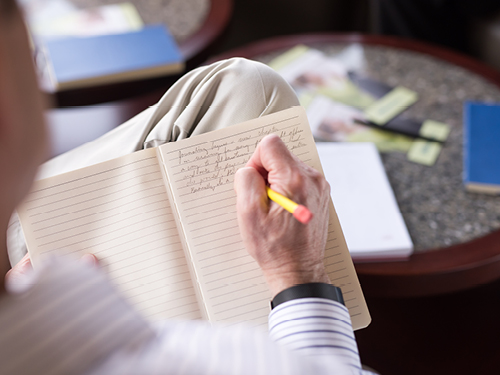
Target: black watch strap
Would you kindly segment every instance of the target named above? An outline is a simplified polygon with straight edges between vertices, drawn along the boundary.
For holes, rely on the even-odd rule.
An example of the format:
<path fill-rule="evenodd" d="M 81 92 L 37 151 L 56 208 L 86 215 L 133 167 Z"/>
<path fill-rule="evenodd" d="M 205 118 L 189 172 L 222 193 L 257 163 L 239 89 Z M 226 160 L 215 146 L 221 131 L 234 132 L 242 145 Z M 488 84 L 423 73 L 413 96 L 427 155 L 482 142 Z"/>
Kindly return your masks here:
<path fill-rule="evenodd" d="M 341 289 L 330 284 L 322 283 L 308 283 L 294 286 L 286 289 L 277 294 L 271 302 L 271 309 L 273 309 L 280 304 L 291 300 L 303 298 L 324 298 L 339 302 L 345 306 Z"/>

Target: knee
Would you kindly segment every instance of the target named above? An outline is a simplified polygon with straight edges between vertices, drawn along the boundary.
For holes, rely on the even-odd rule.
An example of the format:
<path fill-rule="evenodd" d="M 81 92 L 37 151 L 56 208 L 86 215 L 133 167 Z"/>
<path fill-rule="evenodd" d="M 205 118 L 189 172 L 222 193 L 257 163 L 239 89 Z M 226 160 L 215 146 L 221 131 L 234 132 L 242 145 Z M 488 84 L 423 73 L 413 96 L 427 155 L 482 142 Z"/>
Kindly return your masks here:
<path fill-rule="evenodd" d="M 219 62 L 222 66 L 224 80 L 228 85 L 235 86 L 245 87 L 248 92 L 253 92 L 257 95 L 262 95 L 266 102 L 266 106 L 272 106 L 276 110 L 284 109 L 299 104 L 298 100 L 294 91 L 281 75 L 265 64 L 255 61 L 239 57 L 235 57 Z"/>
<path fill-rule="evenodd" d="M 262 80 L 262 84 L 270 86 L 283 86 L 291 89 L 287 82 L 275 71 L 268 66 L 260 62 L 240 57 L 235 57 L 220 62 L 224 65 L 224 69 L 229 77 L 236 80 L 241 84 L 245 83 L 249 84 L 260 83 Z"/>
<path fill-rule="evenodd" d="M 252 79 L 256 80 L 262 75 L 266 76 L 272 81 L 278 81 L 282 80 L 282 77 L 270 67 L 260 62 L 240 57 L 234 57 L 219 62 L 223 67 L 224 70 L 226 70 L 235 76 L 239 78 Z"/>

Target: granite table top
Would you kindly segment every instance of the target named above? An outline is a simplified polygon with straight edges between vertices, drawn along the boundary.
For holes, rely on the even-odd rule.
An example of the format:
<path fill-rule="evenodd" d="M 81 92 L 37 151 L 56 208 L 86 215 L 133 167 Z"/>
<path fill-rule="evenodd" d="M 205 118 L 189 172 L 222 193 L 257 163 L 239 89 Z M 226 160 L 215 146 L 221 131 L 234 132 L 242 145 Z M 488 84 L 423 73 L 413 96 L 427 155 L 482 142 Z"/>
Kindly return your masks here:
<path fill-rule="evenodd" d="M 137 9 L 142 19 L 145 24 L 156 24 L 163 23 L 168 26 L 170 31 L 178 43 L 180 43 L 196 32 L 203 24 L 210 10 L 211 0 L 129 0 Z M 124 2 L 121 0 L 70 0 L 74 5 L 81 9 Z"/>
<path fill-rule="evenodd" d="M 398 203 L 415 246 L 415 252 L 427 251 L 469 241 L 487 234 L 500 228 L 500 197 L 466 192 L 462 184 L 463 104 L 466 100 L 490 102 L 500 102 L 500 89 L 480 76 L 465 69 L 429 55 L 391 47 L 367 45 L 363 46 L 366 62 L 363 73 L 375 79 L 393 86 L 401 85 L 419 93 L 419 101 L 405 112 L 410 117 L 423 120 L 428 119 L 448 123 L 451 127 L 451 132 L 435 165 L 431 167 L 409 162 L 405 154 L 396 152 L 382 154 L 383 162 Z M 320 49 L 333 56 L 347 46 L 341 44 L 325 45 L 309 45 Z M 256 57 L 256 59 L 266 63 L 283 51 Z"/>

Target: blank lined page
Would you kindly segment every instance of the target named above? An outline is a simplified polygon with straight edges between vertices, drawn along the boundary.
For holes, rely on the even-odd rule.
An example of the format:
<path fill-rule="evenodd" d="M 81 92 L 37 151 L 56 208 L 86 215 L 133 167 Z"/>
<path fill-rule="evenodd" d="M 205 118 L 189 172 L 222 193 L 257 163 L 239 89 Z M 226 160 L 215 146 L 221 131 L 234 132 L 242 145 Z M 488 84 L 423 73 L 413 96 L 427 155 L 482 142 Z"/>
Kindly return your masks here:
<path fill-rule="evenodd" d="M 259 325 L 267 324 L 270 295 L 258 265 L 247 252 L 241 240 L 236 214 L 236 197 L 233 186 L 234 174 L 237 169 L 245 165 L 261 139 L 266 135 L 272 133 L 279 135 L 291 151 L 303 161 L 316 169 L 322 170 L 304 110 L 300 106 L 228 128 L 159 147 L 164 161 L 184 231 L 210 319 L 214 321 L 251 321 Z M 342 287 L 355 328 L 361 328 L 369 323 L 370 317 L 334 210 L 331 204 L 330 228 L 326 252 L 326 264 L 333 283 Z"/>
<path fill-rule="evenodd" d="M 108 272 L 110 278 L 130 301 L 147 317 L 153 320 L 168 318 L 199 319 L 201 315 L 184 253 L 164 184 L 155 149 L 149 149 L 96 165 L 36 182 L 34 187 L 19 211 L 29 250 L 35 267 L 39 264 L 42 259 L 53 254 L 70 255 L 78 258 L 87 253 L 94 253 L 99 260 L 99 266 Z"/>

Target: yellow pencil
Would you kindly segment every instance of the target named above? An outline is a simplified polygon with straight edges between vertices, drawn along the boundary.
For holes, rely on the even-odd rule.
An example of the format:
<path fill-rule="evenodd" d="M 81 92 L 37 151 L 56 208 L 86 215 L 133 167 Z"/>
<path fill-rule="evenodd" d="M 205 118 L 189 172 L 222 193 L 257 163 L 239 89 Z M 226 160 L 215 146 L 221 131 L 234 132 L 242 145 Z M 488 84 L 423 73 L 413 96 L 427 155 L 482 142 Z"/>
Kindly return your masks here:
<path fill-rule="evenodd" d="M 303 224 L 307 224 L 311 220 L 313 216 L 312 214 L 305 206 L 297 204 L 288 198 L 278 193 L 266 186 L 267 194 L 269 198 L 278 204 L 286 210 L 293 214 L 294 217 Z"/>

